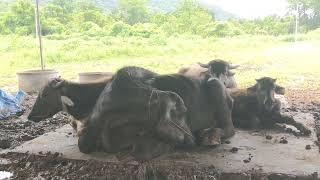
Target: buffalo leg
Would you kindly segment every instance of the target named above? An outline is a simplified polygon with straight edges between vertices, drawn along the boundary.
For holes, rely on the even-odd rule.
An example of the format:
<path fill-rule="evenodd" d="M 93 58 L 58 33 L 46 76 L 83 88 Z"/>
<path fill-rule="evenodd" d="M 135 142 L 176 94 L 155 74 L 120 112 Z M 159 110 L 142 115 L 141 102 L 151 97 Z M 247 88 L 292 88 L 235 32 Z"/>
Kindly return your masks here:
<path fill-rule="evenodd" d="M 304 124 L 300 123 L 295 120 L 294 119 L 293 117 L 285 115 L 278 114 L 277 121 L 278 123 L 282 123 L 294 126 L 295 127 L 303 134 L 308 136 L 309 135 L 311 134 L 311 130 L 308 129 Z"/>
<path fill-rule="evenodd" d="M 214 111 L 217 122 L 218 128 L 221 128 L 223 131 L 223 138 L 228 138 L 234 135 L 235 133 L 231 115 L 230 102 L 233 102 L 229 99 L 231 98 L 227 91 L 225 87 L 218 79 L 214 78 L 210 78 L 207 83 L 209 91 L 209 97 L 212 102 L 211 102 L 214 106 L 215 111 Z"/>

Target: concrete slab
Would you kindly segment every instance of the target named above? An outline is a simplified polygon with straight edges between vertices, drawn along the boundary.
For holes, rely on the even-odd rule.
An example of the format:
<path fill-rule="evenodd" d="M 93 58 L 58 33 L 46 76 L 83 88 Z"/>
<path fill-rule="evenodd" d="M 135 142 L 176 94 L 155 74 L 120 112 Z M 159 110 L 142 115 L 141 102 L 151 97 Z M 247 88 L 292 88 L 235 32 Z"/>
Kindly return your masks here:
<path fill-rule="evenodd" d="M 236 135 L 230 139 L 231 144 L 223 144 L 216 148 L 200 148 L 190 151 L 181 151 L 162 156 L 153 161 L 160 164 L 186 164 L 198 166 L 200 165 L 209 166 L 214 166 L 223 173 L 249 173 L 253 171 L 265 174 L 269 174 L 280 173 L 297 176 L 306 176 L 316 172 L 320 175 L 320 155 L 317 146 L 313 143 L 316 139 L 315 134 L 310 137 L 302 137 L 298 138 L 292 135 L 275 131 L 265 130 L 257 132 L 251 131 L 237 130 Z M 40 151 L 45 152 L 49 151 L 62 153 L 64 158 L 85 160 L 93 159 L 110 162 L 118 162 L 113 154 L 100 153 L 86 154 L 79 152 L 77 145 L 77 138 L 70 125 L 66 125 L 54 132 L 51 132 L 25 143 L 10 151 L 19 152 L 28 152 L 38 154 Z M 309 126 L 313 126 L 312 115 L 307 113 L 299 113 L 299 119 L 304 120 Z M 279 142 L 282 136 L 288 140 L 288 144 L 282 144 Z M 238 152 L 234 153 L 230 151 L 234 147 L 239 148 Z M 266 135 L 270 135 L 274 138 L 270 140 L 266 139 Z M 306 145 L 312 145 L 310 150 L 305 149 Z M 250 156 L 252 161 L 244 162 L 244 160 L 249 160 Z M 1 153 L 6 153 L 3 150 Z"/>

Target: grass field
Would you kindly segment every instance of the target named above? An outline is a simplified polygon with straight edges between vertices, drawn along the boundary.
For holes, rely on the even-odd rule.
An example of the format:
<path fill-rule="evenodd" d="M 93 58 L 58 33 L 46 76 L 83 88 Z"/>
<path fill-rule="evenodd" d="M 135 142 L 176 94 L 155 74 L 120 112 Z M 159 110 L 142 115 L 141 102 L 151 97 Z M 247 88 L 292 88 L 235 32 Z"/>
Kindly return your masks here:
<path fill-rule="evenodd" d="M 149 38 L 131 37 L 124 38 L 118 37 L 93 37 L 77 35 L 45 37 L 43 41 L 44 45 L 44 55 L 46 63 L 46 68 L 56 68 L 65 79 L 77 80 L 79 72 L 90 71 L 115 71 L 121 67 L 128 65 L 134 65 L 144 67 L 159 73 L 172 73 L 177 72 L 182 65 L 192 64 L 198 62 L 205 62 L 217 58 L 224 59 L 242 66 L 236 72 L 236 78 L 240 86 L 244 87 L 254 83 L 255 79 L 264 76 L 270 76 L 278 79 L 279 84 L 291 88 L 306 88 L 315 90 L 320 89 L 320 30 L 300 36 L 300 41 L 296 43 L 292 42 L 292 36 L 282 36 L 278 37 L 268 36 L 242 36 L 230 38 L 211 38 L 205 39 L 195 36 L 182 36 L 170 37 L 154 36 Z M 36 69 L 40 67 L 38 51 L 35 38 L 31 37 L 7 36 L 0 36 L 0 87 L 13 91 L 17 90 L 17 81 L 16 72 L 21 70 Z"/>

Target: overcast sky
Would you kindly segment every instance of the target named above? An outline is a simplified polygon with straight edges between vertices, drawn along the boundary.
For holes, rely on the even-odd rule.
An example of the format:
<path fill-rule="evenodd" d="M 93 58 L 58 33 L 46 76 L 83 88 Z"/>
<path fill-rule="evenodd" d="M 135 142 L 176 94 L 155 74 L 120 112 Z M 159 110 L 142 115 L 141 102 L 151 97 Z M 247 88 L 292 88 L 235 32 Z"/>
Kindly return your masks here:
<path fill-rule="evenodd" d="M 225 10 L 239 16 L 243 18 L 253 18 L 261 16 L 265 16 L 273 14 L 283 15 L 286 13 L 287 5 L 288 5 L 287 0 L 200 0 L 209 4 L 215 4 L 219 6 Z"/>

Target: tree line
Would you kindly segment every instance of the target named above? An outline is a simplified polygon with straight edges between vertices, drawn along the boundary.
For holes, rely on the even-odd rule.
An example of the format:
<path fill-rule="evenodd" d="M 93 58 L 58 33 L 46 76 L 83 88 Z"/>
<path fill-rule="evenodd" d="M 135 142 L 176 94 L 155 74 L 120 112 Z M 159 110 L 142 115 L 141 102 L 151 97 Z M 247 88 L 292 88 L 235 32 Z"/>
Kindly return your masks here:
<path fill-rule="evenodd" d="M 295 10 L 296 4 L 300 4 L 299 14 L 301 29 L 304 32 L 315 29 L 320 25 L 320 0 L 289 0 L 290 6 L 289 13 L 285 17 L 271 16 L 252 20 L 238 19 L 231 19 L 222 22 L 215 19 L 214 14 L 203 7 L 195 0 L 183 0 L 173 12 L 152 12 L 146 5 L 146 0 L 118 0 L 118 6 L 108 12 L 106 12 L 97 6 L 93 1 L 85 0 L 54 0 L 44 5 L 42 4 L 40 9 L 41 15 L 42 32 L 43 36 L 57 34 L 66 35 L 74 33 L 78 33 L 96 36 L 139 36 L 147 38 L 155 34 L 161 34 L 165 36 L 173 36 L 176 34 L 185 34 L 198 35 L 204 37 L 220 37 L 233 36 L 245 34 L 280 35 L 294 32 L 295 22 L 293 14 Z M 0 3 L 0 34 L 8 34 L 31 35 L 35 34 L 35 17 L 34 5 L 31 0 L 19 0 L 10 4 Z"/>

